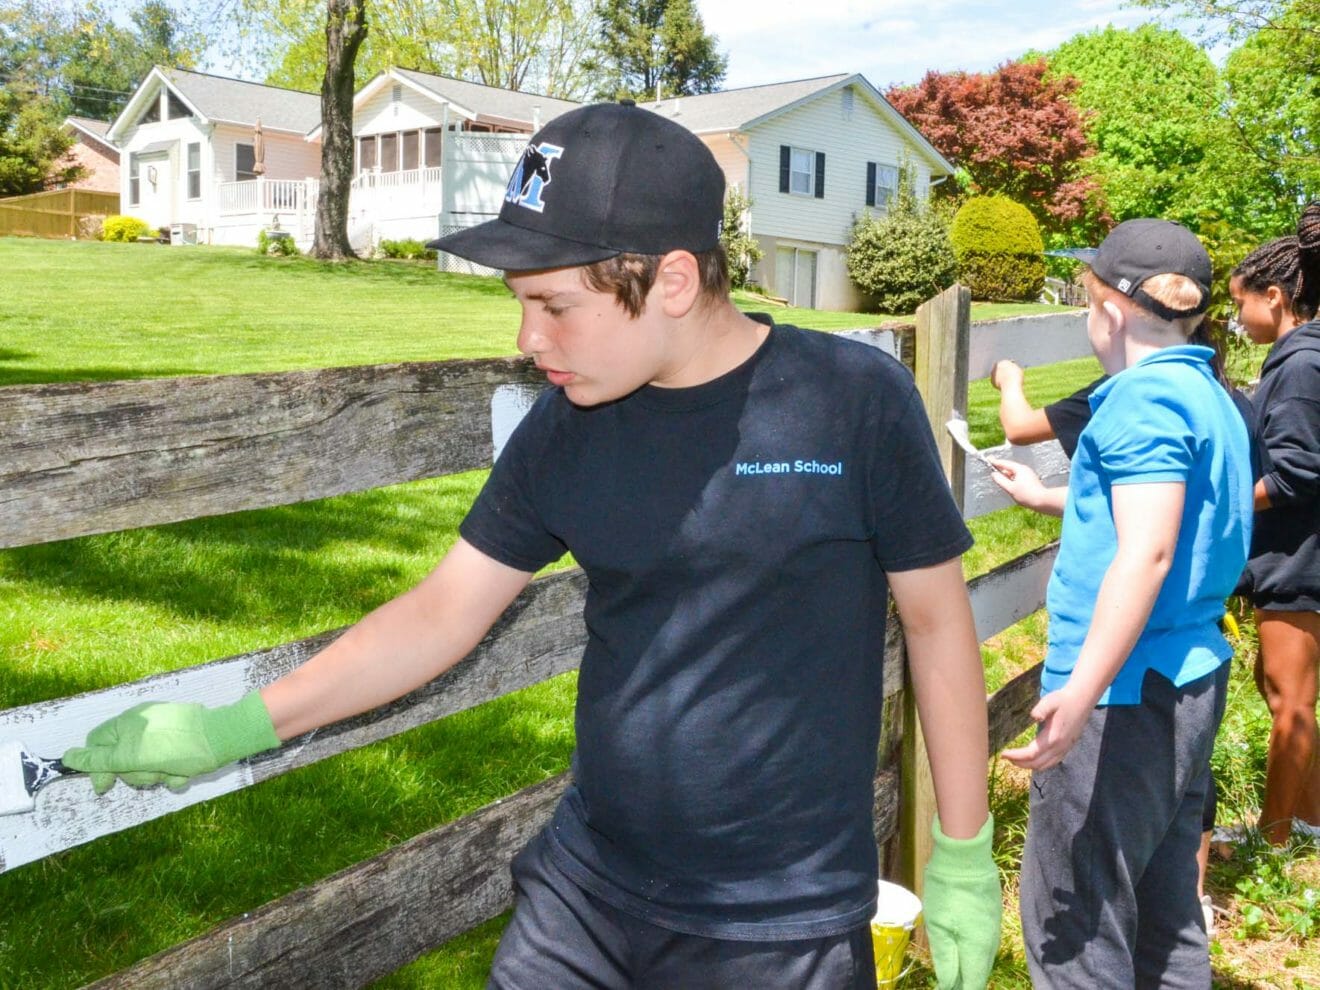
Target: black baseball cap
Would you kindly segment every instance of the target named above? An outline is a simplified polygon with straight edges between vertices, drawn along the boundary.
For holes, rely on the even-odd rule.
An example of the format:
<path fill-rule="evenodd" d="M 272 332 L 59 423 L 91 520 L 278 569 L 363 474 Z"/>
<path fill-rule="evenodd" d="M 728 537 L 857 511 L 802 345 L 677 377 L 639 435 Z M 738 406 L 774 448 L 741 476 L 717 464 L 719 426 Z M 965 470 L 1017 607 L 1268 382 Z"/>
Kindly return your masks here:
<path fill-rule="evenodd" d="M 426 245 L 493 268 L 514 271 L 585 265 L 626 253 L 657 255 L 682 248 L 696 253 L 712 250 L 718 244 L 725 185 L 723 173 L 706 145 L 684 126 L 629 102 L 587 105 L 559 116 L 533 135 L 510 179 L 498 219 L 433 240 Z"/>
<path fill-rule="evenodd" d="M 1198 239 L 1186 228 L 1174 222 L 1151 218 L 1128 220 L 1115 227 L 1097 248 L 1067 249 L 1050 253 L 1073 257 L 1088 265 L 1097 277 L 1158 316 L 1170 320 L 1204 313 L 1209 306 L 1212 269 L 1210 257 Z M 1141 287 L 1149 278 L 1163 274 L 1179 274 L 1191 279 L 1200 290 L 1200 300 L 1195 306 L 1184 310 L 1173 309 L 1146 294 Z"/>

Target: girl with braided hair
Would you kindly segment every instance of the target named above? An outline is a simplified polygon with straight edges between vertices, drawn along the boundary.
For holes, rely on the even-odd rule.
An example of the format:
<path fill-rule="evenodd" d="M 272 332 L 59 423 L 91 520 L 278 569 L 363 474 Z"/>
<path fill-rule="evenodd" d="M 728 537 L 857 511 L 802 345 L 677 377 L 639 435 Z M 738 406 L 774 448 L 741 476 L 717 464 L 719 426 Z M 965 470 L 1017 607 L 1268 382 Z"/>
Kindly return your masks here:
<path fill-rule="evenodd" d="M 1264 473 L 1254 487 L 1255 525 L 1246 576 L 1255 610 L 1260 646 L 1254 679 L 1272 714 L 1265 787 L 1259 827 L 1270 843 L 1285 844 L 1291 832 L 1320 838 L 1320 731 L 1317 727 L 1316 706 L 1320 683 L 1320 320 L 1320 205 L 1317 201 L 1304 210 L 1295 236 L 1282 237 L 1257 248 L 1232 273 L 1229 289 L 1245 331 L 1255 343 L 1271 345 L 1255 396 L 1257 442 Z"/>

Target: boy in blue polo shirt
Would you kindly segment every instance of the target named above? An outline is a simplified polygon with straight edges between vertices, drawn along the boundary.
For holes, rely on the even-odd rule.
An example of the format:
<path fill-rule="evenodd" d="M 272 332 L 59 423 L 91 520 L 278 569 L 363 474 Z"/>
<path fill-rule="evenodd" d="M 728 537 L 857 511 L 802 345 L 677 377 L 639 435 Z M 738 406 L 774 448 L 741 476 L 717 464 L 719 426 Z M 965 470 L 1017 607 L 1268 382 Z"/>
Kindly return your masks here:
<path fill-rule="evenodd" d="M 1120 224 L 1095 251 L 1086 251 L 1090 341 L 1109 377 L 1089 399 L 1094 414 L 1080 437 L 1067 489 L 1046 489 L 1030 469 L 1005 461 L 996 479 L 1019 504 L 1064 517 L 1061 545 L 1047 593 L 1050 622 L 1035 740 L 1003 755 L 1033 773 L 1030 818 L 1021 874 L 1021 910 L 1029 967 L 1037 987 L 1209 987 L 1210 977 L 1204 920 L 1196 894 L 1196 853 L 1212 743 L 1223 712 L 1231 650 L 1217 622 L 1245 562 L 1250 537 L 1252 480 L 1246 427 L 1211 368 L 1212 349 L 1187 343 L 1208 307 L 1211 267 L 1208 255 L 1189 230 L 1168 221 L 1141 219 Z"/>

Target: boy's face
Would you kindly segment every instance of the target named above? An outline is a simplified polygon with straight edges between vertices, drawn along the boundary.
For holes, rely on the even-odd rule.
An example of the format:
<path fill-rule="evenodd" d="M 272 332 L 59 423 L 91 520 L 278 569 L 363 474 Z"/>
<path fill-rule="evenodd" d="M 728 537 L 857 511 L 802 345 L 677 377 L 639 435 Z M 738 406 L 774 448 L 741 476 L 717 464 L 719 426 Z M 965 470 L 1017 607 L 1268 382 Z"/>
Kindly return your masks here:
<path fill-rule="evenodd" d="M 657 306 L 648 304 L 639 317 L 633 319 L 611 294 L 587 287 L 579 267 L 507 273 L 504 280 L 523 308 L 517 343 L 519 351 L 532 357 L 553 385 L 563 387 L 567 397 L 576 405 L 590 406 L 617 399 L 664 377 L 673 357 L 668 353 L 671 339 Z"/>

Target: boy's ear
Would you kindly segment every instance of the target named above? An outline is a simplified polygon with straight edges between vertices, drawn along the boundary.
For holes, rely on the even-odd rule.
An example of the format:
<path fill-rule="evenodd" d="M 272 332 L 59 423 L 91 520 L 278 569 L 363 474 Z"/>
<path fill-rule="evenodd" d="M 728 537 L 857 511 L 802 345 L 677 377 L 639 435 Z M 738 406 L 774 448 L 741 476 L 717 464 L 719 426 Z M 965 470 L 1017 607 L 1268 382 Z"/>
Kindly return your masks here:
<path fill-rule="evenodd" d="M 1108 323 L 1108 333 L 1111 337 L 1121 332 L 1125 329 L 1128 318 L 1127 314 L 1119 304 L 1112 299 L 1106 299 L 1101 305 L 1101 310 L 1104 314 Z"/>
<path fill-rule="evenodd" d="M 674 250 L 661 258 L 658 268 L 656 284 L 660 292 L 660 303 L 666 315 L 672 318 L 684 317 L 696 304 L 701 292 L 700 267 L 694 255 L 686 250 Z"/>

